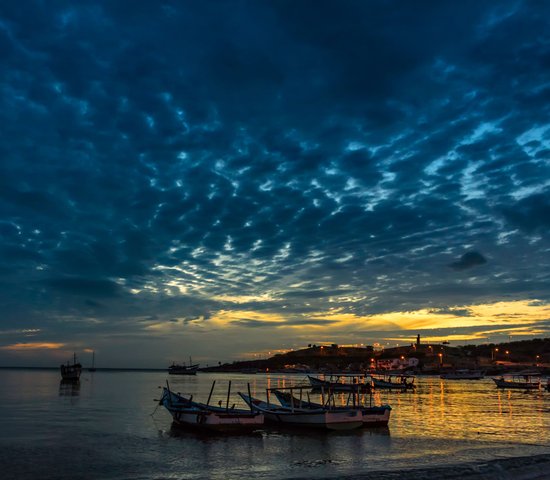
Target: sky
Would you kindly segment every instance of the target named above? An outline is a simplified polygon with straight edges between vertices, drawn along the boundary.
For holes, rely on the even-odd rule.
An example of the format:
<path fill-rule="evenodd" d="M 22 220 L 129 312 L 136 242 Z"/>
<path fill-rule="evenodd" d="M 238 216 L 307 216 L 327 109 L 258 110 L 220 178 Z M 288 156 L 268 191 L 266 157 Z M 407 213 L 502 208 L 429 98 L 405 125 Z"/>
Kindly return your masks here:
<path fill-rule="evenodd" d="M 97 367 L 160 367 L 190 359 L 203 364 L 260 358 L 315 343 L 402 345 L 416 340 L 462 345 L 546 337 L 550 331 L 550 3 L 541 1 L 244 0 L 206 1 L 7 1 L 0 8 L 0 366 L 56 366 L 76 353 L 85 365 L 95 350 Z"/>

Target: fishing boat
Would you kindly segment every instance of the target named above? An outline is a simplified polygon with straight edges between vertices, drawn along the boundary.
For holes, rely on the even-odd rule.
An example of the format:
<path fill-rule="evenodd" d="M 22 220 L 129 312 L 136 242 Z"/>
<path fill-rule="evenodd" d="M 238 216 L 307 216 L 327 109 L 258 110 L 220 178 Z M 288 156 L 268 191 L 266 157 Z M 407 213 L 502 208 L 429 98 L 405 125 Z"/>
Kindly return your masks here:
<path fill-rule="evenodd" d="M 370 381 L 366 381 L 366 375 L 338 374 L 334 374 L 323 379 L 309 375 L 307 377 L 310 383 L 311 387 L 318 390 L 323 389 L 327 392 L 331 391 L 336 392 L 354 392 L 367 393 L 371 391 L 372 385 Z"/>
<path fill-rule="evenodd" d="M 191 357 L 189 359 L 189 365 L 184 364 L 177 364 L 174 362 L 168 369 L 168 373 L 172 375 L 196 375 L 200 364 L 192 364 Z"/>
<path fill-rule="evenodd" d="M 73 354 L 73 361 L 71 364 L 68 360 L 67 363 L 60 366 L 60 369 L 62 380 L 66 382 L 74 382 L 79 381 L 80 376 L 82 368 L 81 364 L 77 362 L 76 355 L 77 354 Z"/>
<path fill-rule="evenodd" d="M 504 375 L 498 378 L 492 378 L 498 388 L 522 389 L 525 390 L 539 390 L 541 387 L 541 379 L 536 377 L 541 374 L 539 374 L 510 374 Z"/>
<path fill-rule="evenodd" d="M 92 366 L 88 369 L 90 372 L 94 372 L 96 371 L 95 364 L 95 351 L 93 351 L 92 354 Z"/>
<path fill-rule="evenodd" d="M 243 374 L 256 374 L 260 371 L 259 370 L 258 368 L 251 367 L 249 368 L 241 368 L 239 372 Z"/>
<path fill-rule="evenodd" d="M 412 390 L 416 389 L 415 381 L 415 377 L 411 375 L 395 374 L 389 374 L 385 375 L 370 375 L 370 376 L 374 389 L 386 389 L 403 391 Z"/>
<path fill-rule="evenodd" d="M 227 403 L 225 407 L 220 406 L 216 407 L 209 404 L 215 384 L 214 380 L 207 403 L 194 402 L 192 396 L 186 397 L 178 393 L 171 391 L 168 382 L 166 387 L 163 387 L 163 392 L 158 404 L 164 406 L 172 416 L 175 425 L 191 427 L 221 432 L 237 432 L 253 430 L 263 425 L 264 421 L 264 414 L 255 411 L 242 409 L 236 409 L 234 404 L 229 408 L 229 398 L 231 382 L 229 382 L 227 399 Z"/>
<path fill-rule="evenodd" d="M 479 370 L 459 369 L 454 371 L 441 374 L 440 377 L 441 379 L 456 380 L 463 379 L 474 380 L 483 379 L 485 375 L 484 371 Z"/>
<path fill-rule="evenodd" d="M 363 426 L 368 427 L 388 426 L 390 415 L 392 409 L 390 405 L 372 406 L 366 406 L 360 405 L 358 403 L 352 407 L 357 408 L 361 411 Z M 324 408 L 322 404 L 309 401 L 309 395 L 307 400 L 295 397 L 292 393 L 278 389 L 273 392 L 276 397 L 281 404 L 286 407 L 290 407 L 295 406 L 299 408 L 312 409 L 317 409 Z M 350 407 L 346 405 L 344 406 L 324 405 L 332 411 L 348 410 Z"/>
<path fill-rule="evenodd" d="M 348 430 L 360 428 L 363 424 L 361 411 L 357 408 L 349 408 L 341 410 L 334 410 L 323 407 L 314 409 L 312 408 L 300 408 L 296 406 L 287 407 L 270 403 L 269 389 L 267 389 L 267 402 L 239 392 L 239 394 L 252 410 L 262 413 L 267 421 L 281 425 L 297 427 L 310 427 L 329 430 Z M 309 386 L 296 388 L 311 388 Z"/>

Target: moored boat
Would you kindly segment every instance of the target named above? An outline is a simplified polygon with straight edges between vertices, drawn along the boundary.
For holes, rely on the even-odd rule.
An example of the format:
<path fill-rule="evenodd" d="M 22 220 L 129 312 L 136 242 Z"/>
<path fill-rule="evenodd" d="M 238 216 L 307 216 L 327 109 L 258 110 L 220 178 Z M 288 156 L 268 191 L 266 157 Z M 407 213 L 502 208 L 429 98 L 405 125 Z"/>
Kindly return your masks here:
<path fill-rule="evenodd" d="M 172 375 L 196 375 L 200 364 L 192 364 L 190 357 L 188 366 L 185 363 L 181 364 L 176 364 L 174 361 L 168 369 L 168 373 Z"/>
<path fill-rule="evenodd" d="M 537 375 L 531 374 L 510 374 L 504 375 L 498 378 L 492 378 L 498 388 L 522 389 L 525 390 L 539 390 L 541 387 L 541 382 L 540 378 L 537 378 Z"/>
<path fill-rule="evenodd" d="M 395 374 L 390 374 L 386 375 L 370 375 L 374 389 L 386 389 L 404 391 L 409 390 L 413 390 L 416 388 L 415 381 L 415 377 L 411 375 Z"/>
<path fill-rule="evenodd" d="M 217 407 L 209 405 L 210 400 L 215 383 L 214 381 L 207 403 L 194 402 L 191 397 L 187 398 L 180 394 L 171 391 L 169 385 L 163 388 L 163 392 L 158 404 L 165 407 L 172 416 L 173 420 L 176 425 L 192 427 L 221 432 L 237 432 L 253 430 L 262 426 L 264 422 L 264 417 L 262 413 L 251 411 L 253 410 L 237 409 L 227 403 L 226 407 Z M 228 400 L 229 398 L 230 385 L 228 391 Z"/>
<path fill-rule="evenodd" d="M 355 392 L 366 393 L 371 391 L 372 385 L 365 375 L 339 374 L 333 374 L 323 379 L 309 375 L 307 377 L 312 388 L 317 389 L 323 389 L 327 392 L 331 391 L 334 392 Z"/>
<path fill-rule="evenodd" d="M 333 410 L 323 407 L 315 409 L 309 408 L 287 407 L 280 405 L 275 405 L 269 401 L 269 393 L 267 402 L 239 392 L 239 394 L 248 405 L 255 411 L 262 413 L 267 421 L 281 425 L 301 427 L 308 427 L 331 430 L 349 430 L 361 427 L 363 425 L 362 414 L 358 408 L 351 408 L 343 410 Z"/>
<path fill-rule="evenodd" d="M 392 409 L 390 405 L 370 406 L 359 405 L 356 407 L 361 411 L 363 427 L 369 427 L 388 426 L 390 415 Z M 291 393 L 280 390 L 274 390 L 274 394 L 282 406 L 289 407 L 295 406 L 299 408 L 312 409 L 324 408 L 322 404 L 317 403 L 295 397 Z M 328 408 L 333 411 L 349 410 L 350 406 L 329 406 Z"/>
<path fill-rule="evenodd" d="M 483 371 L 479 370 L 459 369 L 454 371 L 441 374 L 440 377 L 442 379 L 454 380 L 463 379 L 476 380 L 484 378 L 485 374 Z"/>
<path fill-rule="evenodd" d="M 60 369 L 62 380 L 66 382 L 78 382 L 81 374 L 82 367 L 80 363 L 76 360 L 76 354 L 73 354 L 73 361 L 71 364 L 68 360 L 66 364 L 60 365 Z"/>

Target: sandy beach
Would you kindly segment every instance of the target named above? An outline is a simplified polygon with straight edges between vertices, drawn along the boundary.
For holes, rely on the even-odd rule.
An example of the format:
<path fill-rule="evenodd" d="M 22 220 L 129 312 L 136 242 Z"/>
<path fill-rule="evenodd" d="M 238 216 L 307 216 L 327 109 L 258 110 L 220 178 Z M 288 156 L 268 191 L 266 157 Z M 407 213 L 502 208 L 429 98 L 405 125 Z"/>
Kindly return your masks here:
<path fill-rule="evenodd" d="M 365 474 L 342 477 L 346 480 L 398 480 L 455 479 L 482 480 L 543 480 L 550 479 L 550 451 L 549 454 L 526 457 L 510 458 L 467 464 L 450 465 L 445 467 L 440 467 L 402 470 L 389 472 L 379 471 Z M 297 478 L 293 480 L 302 480 Z"/>

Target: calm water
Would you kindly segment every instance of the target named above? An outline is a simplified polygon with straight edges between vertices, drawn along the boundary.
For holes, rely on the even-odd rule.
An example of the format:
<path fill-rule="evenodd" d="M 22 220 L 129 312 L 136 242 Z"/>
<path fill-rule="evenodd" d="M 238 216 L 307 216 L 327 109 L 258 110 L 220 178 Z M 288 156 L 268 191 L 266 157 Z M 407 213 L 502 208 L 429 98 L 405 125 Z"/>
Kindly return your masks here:
<path fill-rule="evenodd" d="M 418 388 L 416 393 L 382 393 L 375 396 L 375 402 L 389 403 L 393 408 L 389 428 L 348 432 L 279 431 L 268 429 L 246 436 L 207 436 L 172 428 L 170 415 L 154 402 L 169 375 L 161 372 L 83 372 L 79 389 L 61 388 L 58 371 L 0 370 L 0 478 L 5 479 L 198 479 L 339 477 L 373 472 L 474 462 L 510 457 L 550 453 L 550 392 L 499 391 L 490 379 L 478 381 L 444 381 L 434 377 L 417 378 Z M 217 380 L 214 401 L 225 400 L 228 379 L 232 379 L 232 391 L 245 391 L 250 381 L 253 394 L 264 397 L 264 388 L 302 383 L 305 376 L 199 374 L 195 377 L 170 377 L 173 391 L 194 394 L 196 400 L 206 400 L 213 379 Z M 231 403 L 240 403 L 234 394 Z"/>

